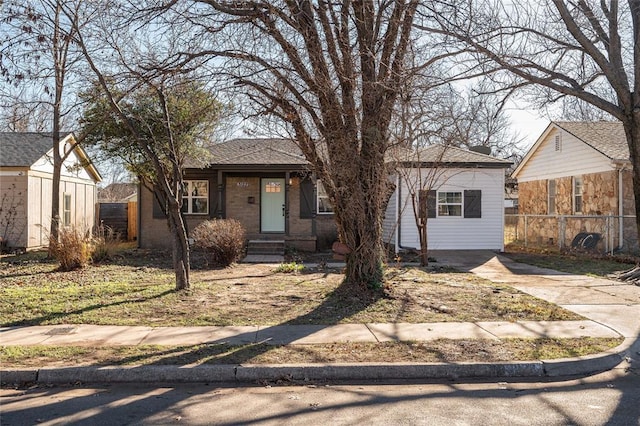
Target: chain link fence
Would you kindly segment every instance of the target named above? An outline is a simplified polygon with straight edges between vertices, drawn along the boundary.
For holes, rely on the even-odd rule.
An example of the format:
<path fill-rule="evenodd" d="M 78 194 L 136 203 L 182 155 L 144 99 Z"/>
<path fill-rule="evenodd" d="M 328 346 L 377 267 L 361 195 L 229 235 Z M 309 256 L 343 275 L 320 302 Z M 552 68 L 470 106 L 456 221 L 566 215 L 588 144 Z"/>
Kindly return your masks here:
<path fill-rule="evenodd" d="M 526 247 L 535 247 L 540 248 L 552 246 L 561 249 L 577 249 L 592 250 L 604 253 L 624 252 L 625 253 L 638 253 L 638 238 L 635 216 L 609 216 L 563 215 L 559 216 L 551 215 L 514 215 L 506 214 L 505 219 L 505 244 L 516 242 L 522 244 Z"/>

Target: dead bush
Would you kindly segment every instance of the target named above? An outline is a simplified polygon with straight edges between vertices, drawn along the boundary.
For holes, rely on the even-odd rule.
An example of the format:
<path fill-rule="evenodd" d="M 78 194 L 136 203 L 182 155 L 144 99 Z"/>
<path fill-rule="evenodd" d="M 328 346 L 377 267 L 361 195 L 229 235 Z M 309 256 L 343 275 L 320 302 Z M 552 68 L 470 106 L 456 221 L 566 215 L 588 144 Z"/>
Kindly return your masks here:
<path fill-rule="evenodd" d="M 203 249 L 206 253 L 209 261 L 216 266 L 227 266 L 239 260 L 243 253 L 245 238 L 245 230 L 239 221 L 234 219 L 214 219 L 203 222 L 193 229 L 191 235 L 197 248 Z"/>
<path fill-rule="evenodd" d="M 110 227 L 102 224 L 97 228 L 94 240 L 94 248 L 92 256 L 92 260 L 95 262 L 99 262 L 110 259 L 121 244 L 120 234 Z"/>
<path fill-rule="evenodd" d="M 94 240 L 89 232 L 85 232 L 75 227 L 65 227 L 60 229 L 57 242 L 50 237 L 49 247 L 51 255 L 59 262 L 61 271 L 69 271 L 82 268 L 90 263 L 94 249 Z"/>

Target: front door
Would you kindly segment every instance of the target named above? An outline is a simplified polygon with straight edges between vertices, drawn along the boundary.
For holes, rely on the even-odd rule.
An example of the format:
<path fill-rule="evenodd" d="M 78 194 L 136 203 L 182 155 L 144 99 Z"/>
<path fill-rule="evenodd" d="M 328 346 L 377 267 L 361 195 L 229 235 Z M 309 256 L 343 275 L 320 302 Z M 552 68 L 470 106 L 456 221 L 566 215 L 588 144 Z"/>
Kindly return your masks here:
<path fill-rule="evenodd" d="M 285 179 L 273 178 L 263 178 L 261 181 L 261 232 L 285 232 Z"/>

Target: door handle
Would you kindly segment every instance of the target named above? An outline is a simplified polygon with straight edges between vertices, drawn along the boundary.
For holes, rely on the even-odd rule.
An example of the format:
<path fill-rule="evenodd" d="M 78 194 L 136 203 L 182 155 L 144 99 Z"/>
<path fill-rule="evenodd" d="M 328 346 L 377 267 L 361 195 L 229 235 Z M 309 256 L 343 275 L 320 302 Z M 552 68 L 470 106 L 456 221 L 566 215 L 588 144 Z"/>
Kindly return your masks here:
<path fill-rule="evenodd" d="M 282 214 L 284 218 L 285 215 L 285 204 L 283 204 L 282 207 Z"/>

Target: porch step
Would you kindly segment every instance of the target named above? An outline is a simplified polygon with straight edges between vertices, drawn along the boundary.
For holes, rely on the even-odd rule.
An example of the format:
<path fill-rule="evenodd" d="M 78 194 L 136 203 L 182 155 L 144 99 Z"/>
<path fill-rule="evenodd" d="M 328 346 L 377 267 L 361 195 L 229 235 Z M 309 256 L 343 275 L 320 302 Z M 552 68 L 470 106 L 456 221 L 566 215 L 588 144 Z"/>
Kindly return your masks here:
<path fill-rule="evenodd" d="M 247 248 L 247 255 L 274 255 L 283 256 L 285 252 L 285 240 L 249 240 Z"/>

